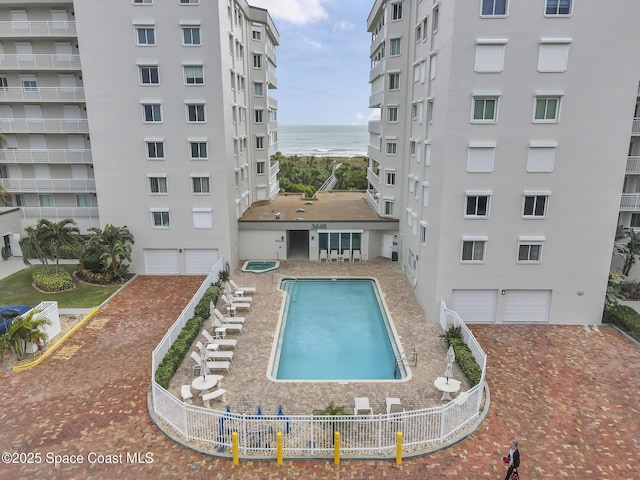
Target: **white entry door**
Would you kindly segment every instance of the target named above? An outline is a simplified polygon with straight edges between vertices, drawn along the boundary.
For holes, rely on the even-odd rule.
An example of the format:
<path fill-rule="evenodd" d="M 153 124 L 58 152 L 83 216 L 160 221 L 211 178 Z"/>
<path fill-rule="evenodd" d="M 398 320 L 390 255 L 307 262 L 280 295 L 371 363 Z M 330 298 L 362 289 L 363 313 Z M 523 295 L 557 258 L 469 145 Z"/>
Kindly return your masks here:
<path fill-rule="evenodd" d="M 382 250 L 382 256 L 386 258 L 392 258 L 393 247 L 394 237 L 393 235 L 383 235 Z"/>
<path fill-rule="evenodd" d="M 503 322 L 508 323 L 548 323 L 551 299 L 551 290 L 506 290 L 504 298 L 504 309 Z"/>
<path fill-rule="evenodd" d="M 461 318 L 466 323 L 491 323 L 495 322 L 498 291 L 489 289 L 485 290 L 467 289 L 460 289 L 458 290 L 453 290 L 452 295 L 451 309 L 457 312 Z"/>

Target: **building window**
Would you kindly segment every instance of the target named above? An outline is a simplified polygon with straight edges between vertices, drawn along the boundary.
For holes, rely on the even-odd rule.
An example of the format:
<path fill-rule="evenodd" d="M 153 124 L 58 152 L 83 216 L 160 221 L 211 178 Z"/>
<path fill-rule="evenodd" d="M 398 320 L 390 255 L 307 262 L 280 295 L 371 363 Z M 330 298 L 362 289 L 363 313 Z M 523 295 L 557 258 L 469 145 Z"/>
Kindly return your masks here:
<path fill-rule="evenodd" d="M 90 207 L 92 206 L 91 195 L 92 194 L 76 194 L 76 206 L 79 207 Z"/>
<path fill-rule="evenodd" d="M 630 228 L 634 228 L 635 229 L 640 228 L 640 214 L 632 214 L 631 217 L 630 224 Z"/>
<path fill-rule="evenodd" d="M 489 214 L 490 195 L 466 195 L 465 218 L 488 218 Z"/>
<path fill-rule="evenodd" d="M 262 67 L 262 55 L 260 54 L 253 54 L 253 67 L 259 69 L 263 68 Z"/>
<path fill-rule="evenodd" d="M 395 186 L 396 184 L 396 172 L 394 171 L 387 171 L 386 174 L 385 178 L 385 182 L 387 186 Z"/>
<path fill-rule="evenodd" d="M 44 195 L 39 195 L 39 201 L 40 207 L 55 207 L 54 195 L 50 194 L 42 194 Z"/>
<path fill-rule="evenodd" d="M 432 30 L 434 34 L 438 31 L 439 25 L 439 6 L 437 5 L 433 8 L 432 23 Z"/>
<path fill-rule="evenodd" d="M 396 141 L 387 141 L 386 146 L 386 153 L 389 155 L 396 155 L 397 151 L 397 145 Z"/>
<path fill-rule="evenodd" d="M 256 139 L 256 149 L 264 149 L 264 136 L 257 136 Z"/>
<path fill-rule="evenodd" d="M 26 202 L 23 194 L 15 194 L 15 196 L 16 206 L 21 207 L 22 207 L 26 206 Z"/>
<path fill-rule="evenodd" d="M 0 91 L 4 91 L 7 89 L 8 85 L 8 81 L 6 76 L 1 76 L 0 79 Z"/>
<path fill-rule="evenodd" d="M 462 252 L 461 261 L 471 263 L 479 263 L 484 262 L 485 258 L 486 240 L 463 240 L 462 245 Z"/>
<path fill-rule="evenodd" d="M 533 217 L 542 218 L 546 217 L 547 211 L 548 199 L 548 195 L 525 195 L 523 205 L 523 217 Z"/>
<path fill-rule="evenodd" d="M 152 46 L 156 44 L 155 35 L 155 29 L 152 27 L 136 27 L 136 33 L 137 45 L 144 46 Z"/>
<path fill-rule="evenodd" d="M 193 221 L 193 225 L 194 229 L 210 229 L 213 227 L 212 210 L 211 208 L 193 208 L 192 211 Z"/>
<path fill-rule="evenodd" d="M 497 115 L 497 105 L 498 99 L 494 97 L 474 97 L 473 102 L 473 114 L 472 121 L 475 123 L 495 123 Z"/>
<path fill-rule="evenodd" d="M 401 39 L 399 38 L 395 38 L 390 40 L 390 56 L 397 56 L 401 54 Z"/>
<path fill-rule="evenodd" d="M 433 121 L 434 107 L 434 100 L 430 99 L 427 103 L 427 121 L 430 125 Z"/>
<path fill-rule="evenodd" d="M 435 54 L 431 56 L 429 64 L 429 74 L 430 80 L 434 80 L 436 78 L 437 58 L 437 54 L 436 56 Z"/>
<path fill-rule="evenodd" d="M 389 90 L 398 90 L 400 87 L 400 74 L 398 73 L 392 73 L 388 75 L 389 83 Z"/>
<path fill-rule="evenodd" d="M 482 0 L 482 8 L 481 15 L 486 16 L 502 16 L 506 15 L 507 7 L 507 0 Z"/>
<path fill-rule="evenodd" d="M 473 144 L 469 146 L 468 150 L 467 171 L 475 173 L 484 173 L 493 172 L 494 164 L 495 145 L 479 145 Z"/>
<path fill-rule="evenodd" d="M 422 222 L 420 222 L 420 241 L 422 245 L 426 245 L 427 235 L 426 236 L 427 229 L 427 225 Z"/>
<path fill-rule="evenodd" d="M 201 45 L 200 31 L 200 27 L 195 27 L 191 26 L 189 27 L 182 27 L 182 31 L 183 45 L 197 46 Z"/>
<path fill-rule="evenodd" d="M 206 159 L 208 155 L 207 150 L 207 141 L 193 141 L 189 142 L 190 148 L 190 159 Z"/>
<path fill-rule="evenodd" d="M 199 0 L 180 0 L 180 4 L 183 5 L 195 5 L 199 4 Z"/>
<path fill-rule="evenodd" d="M 571 14 L 572 0 L 546 0 L 545 13 L 547 15 L 567 15 Z"/>
<path fill-rule="evenodd" d="M 203 66 L 193 65 L 195 66 L 184 66 L 184 71 L 185 83 L 188 85 L 193 85 L 204 84 Z"/>
<path fill-rule="evenodd" d="M 422 39 L 422 23 L 420 23 L 420 24 L 416 26 L 415 33 L 415 39 L 416 43 L 419 43 Z"/>
<path fill-rule="evenodd" d="M 263 123 L 264 110 L 262 109 L 256 109 L 255 112 L 255 123 L 259 124 Z"/>
<path fill-rule="evenodd" d="M 521 241 L 518 245 L 518 254 L 517 259 L 518 263 L 541 263 L 542 249 L 543 243 L 539 242 Z"/>
<path fill-rule="evenodd" d="M 260 42 L 262 34 L 261 27 L 259 26 L 254 25 L 252 28 L 252 39 Z"/>
<path fill-rule="evenodd" d="M 384 205 L 384 215 L 389 216 L 394 216 L 395 214 L 395 202 L 393 201 L 385 200 Z"/>
<path fill-rule="evenodd" d="M 164 142 L 160 141 L 146 141 L 147 149 L 147 158 L 152 159 L 165 159 L 164 146 Z"/>
<path fill-rule="evenodd" d="M 22 78 L 22 85 L 23 91 L 37 91 L 38 89 L 37 79 L 35 77 L 32 77 L 28 78 Z"/>
<path fill-rule="evenodd" d="M 529 147 L 527 162 L 527 172 L 552 172 L 554 168 L 555 154 L 557 144 L 550 142 L 543 142 L 532 144 Z"/>
<path fill-rule="evenodd" d="M 158 228 L 170 228 L 170 218 L 169 211 L 152 211 L 152 223 L 153 227 Z"/>
<path fill-rule="evenodd" d="M 192 190 L 194 194 L 210 194 L 210 179 L 206 175 L 201 177 L 192 177 Z"/>
<path fill-rule="evenodd" d="M 429 201 L 429 185 L 424 185 L 423 183 L 423 205 L 424 207 L 428 207 Z"/>
<path fill-rule="evenodd" d="M 560 97 L 536 97 L 534 113 L 534 122 L 549 122 L 553 123 L 559 121 L 559 113 Z"/>
<path fill-rule="evenodd" d="M 388 107 L 388 122 L 391 123 L 397 123 L 398 121 L 398 107 L 394 106 L 395 107 Z"/>
<path fill-rule="evenodd" d="M 539 54 L 537 70 L 540 72 L 551 73 L 566 72 L 568 65 L 569 48 L 572 40 L 569 38 L 564 39 L 542 39 L 539 48 Z"/>
<path fill-rule="evenodd" d="M 158 123 L 162 121 L 161 108 L 161 104 L 143 104 L 144 121 L 148 123 Z"/>
<path fill-rule="evenodd" d="M 402 19 L 402 6 L 403 8 L 402 2 L 392 3 L 392 14 L 391 19 L 394 20 L 398 20 Z"/>
<path fill-rule="evenodd" d="M 266 162 L 264 161 L 257 161 L 256 166 L 256 171 L 257 175 L 263 175 L 265 174 L 265 170 Z"/>
<path fill-rule="evenodd" d="M 136 4 L 152 4 L 153 2 L 153 0 L 133 0 L 133 3 Z"/>
<path fill-rule="evenodd" d="M 200 123 L 205 122 L 205 104 L 187 104 L 187 118 L 188 122 L 193 122 Z"/>
<path fill-rule="evenodd" d="M 476 44 L 474 71 L 481 73 L 498 73 L 503 71 L 504 65 L 504 60 L 506 45 L 506 40 L 485 40 L 487 41 L 478 40 Z"/>
<path fill-rule="evenodd" d="M 158 66 L 139 66 L 140 76 L 140 80 L 141 84 L 147 85 L 152 84 L 159 84 L 159 73 Z"/>
<path fill-rule="evenodd" d="M 163 176 L 161 177 L 149 177 L 150 191 L 151 194 L 166 194 L 168 190 L 167 187 L 167 178 Z"/>
<path fill-rule="evenodd" d="M 258 97 L 262 97 L 263 95 L 263 83 L 259 82 L 254 82 L 254 96 Z"/>
<path fill-rule="evenodd" d="M 409 143 L 409 152 L 411 156 L 415 156 L 416 152 L 416 142 L 412 140 Z"/>

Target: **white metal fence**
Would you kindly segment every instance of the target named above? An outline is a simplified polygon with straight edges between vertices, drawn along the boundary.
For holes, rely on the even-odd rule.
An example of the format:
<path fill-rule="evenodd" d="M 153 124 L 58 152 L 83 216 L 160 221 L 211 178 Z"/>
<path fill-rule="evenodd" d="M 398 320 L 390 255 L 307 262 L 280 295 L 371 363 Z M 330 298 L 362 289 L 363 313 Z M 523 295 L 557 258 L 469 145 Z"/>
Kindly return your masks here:
<path fill-rule="evenodd" d="M 283 455 L 289 458 L 329 458 L 333 456 L 333 433 L 338 430 L 341 435 L 340 455 L 346 458 L 395 457 L 396 432 L 403 432 L 403 456 L 434 450 L 455 438 L 479 416 L 484 387 L 486 356 L 467 327 L 456 313 L 448 310 L 443 301 L 443 310 L 451 323 L 461 326 L 467 342 L 483 371 L 481 382 L 445 405 L 400 413 L 365 416 L 269 415 L 251 415 L 209 409 L 184 403 L 155 382 L 154 374 L 162 359 L 188 319 L 192 317 L 195 306 L 210 284 L 218 279 L 218 272 L 223 268 L 220 261 L 160 343 L 153 352 L 152 369 L 152 404 L 156 416 L 170 432 L 182 438 L 191 445 L 205 451 L 221 453 L 230 452 L 232 445 L 232 432 L 238 432 L 239 452 L 242 457 L 276 458 L 276 436 L 279 431 L 283 433 Z"/>

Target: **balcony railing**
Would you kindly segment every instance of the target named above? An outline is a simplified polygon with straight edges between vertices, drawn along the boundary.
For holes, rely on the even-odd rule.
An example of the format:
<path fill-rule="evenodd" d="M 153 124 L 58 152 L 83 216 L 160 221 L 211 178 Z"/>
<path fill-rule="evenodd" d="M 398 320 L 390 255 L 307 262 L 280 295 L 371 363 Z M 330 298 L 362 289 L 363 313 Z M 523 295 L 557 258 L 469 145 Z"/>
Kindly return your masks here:
<path fill-rule="evenodd" d="M 0 132 L 9 133 L 89 133 L 88 124 L 88 120 L 84 119 L 58 119 L 18 118 L 0 118 Z"/>
<path fill-rule="evenodd" d="M 270 108 L 277 109 L 278 107 L 278 100 L 270 96 L 268 97 L 267 106 Z"/>
<path fill-rule="evenodd" d="M 380 135 L 381 131 L 381 121 L 369 121 L 368 124 L 368 132 L 376 134 Z"/>
<path fill-rule="evenodd" d="M 29 36 L 40 37 L 60 37 L 77 36 L 76 26 L 76 22 L 72 21 L 2 21 L 0 24 L 0 37 L 25 37 Z"/>
<path fill-rule="evenodd" d="M 629 174 L 640 174 L 640 156 L 628 156 L 626 169 L 626 173 Z"/>
<path fill-rule="evenodd" d="M 275 177 L 280 170 L 279 167 L 279 162 L 277 161 L 271 163 L 270 168 L 269 174 L 271 179 L 272 178 Z"/>
<path fill-rule="evenodd" d="M 383 97 L 383 90 L 372 93 L 369 98 L 369 108 L 378 107 L 382 104 Z"/>
<path fill-rule="evenodd" d="M 367 153 L 369 158 L 371 158 L 379 162 L 382 160 L 382 155 L 379 148 L 372 145 L 368 145 L 368 149 Z"/>
<path fill-rule="evenodd" d="M 382 60 L 375 66 L 370 70 L 370 78 L 369 80 L 370 82 L 384 73 L 385 67 L 385 62 L 386 61 Z"/>
<path fill-rule="evenodd" d="M 0 180 L 0 185 L 4 187 L 6 191 L 17 193 L 91 193 L 96 192 L 95 179 L 52 179 L 30 178 L 4 178 Z"/>
<path fill-rule="evenodd" d="M 36 101 L 62 101 L 69 102 L 85 101 L 85 93 L 83 87 L 41 87 L 33 89 L 26 89 L 18 87 L 0 88 L 0 102 L 5 101 L 13 102 Z"/>
<path fill-rule="evenodd" d="M 370 56 L 374 54 L 378 48 L 385 39 L 386 26 L 383 29 L 379 31 L 375 38 L 372 39 L 372 42 L 370 46 Z"/>
<path fill-rule="evenodd" d="M 5 150 L 0 150 L 0 159 L 4 163 L 43 163 L 92 164 L 92 154 L 90 149 L 73 150 L 71 149 L 44 149 L 40 150 L 36 149 L 9 149 Z"/>
<path fill-rule="evenodd" d="M 620 209 L 622 211 L 640 211 L 640 193 L 633 193 L 629 194 L 622 194 Z"/>
<path fill-rule="evenodd" d="M 367 168 L 367 179 L 370 184 L 375 186 L 380 184 L 380 178 L 371 168 Z"/>
<path fill-rule="evenodd" d="M 23 219 L 37 219 L 42 218 L 60 220 L 67 218 L 75 219 L 98 218 L 98 207 L 21 207 L 21 214 Z"/>
<path fill-rule="evenodd" d="M 636 117 L 633 119 L 632 130 L 632 134 L 640 134 L 640 117 Z"/>
<path fill-rule="evenodd" d="M 4 70 L 13 69 L 22 69 L 27 70 L 31 69 L 38 70 L 81 70 L 80 56 L 72 54 L 0 54 L 0 69 Z"/>

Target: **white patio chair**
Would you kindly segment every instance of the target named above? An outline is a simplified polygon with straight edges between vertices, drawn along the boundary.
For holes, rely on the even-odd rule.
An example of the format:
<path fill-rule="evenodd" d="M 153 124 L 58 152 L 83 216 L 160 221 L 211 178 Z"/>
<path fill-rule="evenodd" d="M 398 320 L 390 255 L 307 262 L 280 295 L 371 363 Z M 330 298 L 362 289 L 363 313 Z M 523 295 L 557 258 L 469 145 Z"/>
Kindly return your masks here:
<path fill-rule="evenodd" d="M 386 404 L 387 414 L 398 413 L 404 412 L 405 410 L 399 398 L 390 397 L 386 397 Z"/>
<path fill-rule="evenodd" d="M 338 251 L 336 250 L 331 250 L 330 255 L 330 260 L 332 263 L 335 259 L 336 263 L 338 260 Z"/>
<path fill-rule="evenodd" d="M 225 347 L 230 347 L 235 350 L 237 346 L 237 340 L 233 339 L 215 338 L 205 329 L 203 329 L 202 334 L 206 340 L 210 344 L 217 344 L 220 348 Z"/>
<path fill-rule="evenodd" d="M 351 261 L 351 251 L 349 250 L 345 250 L 343 251 L 342 260 L 344 262 Z"/>
<path fill-rule="evenodd" d="M 235 332 L 243 333 L 244 326 L 242 324 L 226 323 L 222 323 L 216 319 L 212 319 L 212 327 L 216 330 L 220 329 L 224 329 L 224 333 Z"/>
<path fill-rule="evenodd" d="M 372 409 L 370 405 L 368 397 L 354 397 L 354 415 L 373 415 Z"/>
<path fill-rule="evenodd" d="M 207 368 L 210 370 L 226 370 L 229 374 L 229 370 L 231 365 L 229 361 L 217 361 L 207 360 Z M 201 360 L 197 352 L 193 351 L 191 353 L 191 357 L 196 363 L 193 368 L 193 372 L 194 376 L 197 372 L 200 372 L 201 366 Z"/>
<path fill-rule="evenodd" d="M 321 262 L 324 260 L 326 262 L 328 261 L 328 257 L 327 250 L 325 249 L 321 249 L 319 255 L 319 261 Z"/>
<path fill-rule="evenodd" d="M 354 250 L 353 252 L 352 261 L 362 261 L 361 255 L 361 251 L 359 250 Z"/>
<path fill-rule="evenodd" d="M 257 290 L 256 291 L 256 287 L 239 286 L 234 280 L 230 279 L 229 282 L 233 289 L 236 290 L 240 290 L 246 293 L 248 293 L 255 294 Z"/>
<path fill-rule="evenodd" d="M 219 320 L 224 323 L 226 322 L 233 323 L 240 323 L 244 324 L 246 318 L 242 317 L 232 316 L 227 315 L 227 316 L 223 315 L 217 308 L 214 308 L 213 312 L 216 318 Z"/>

